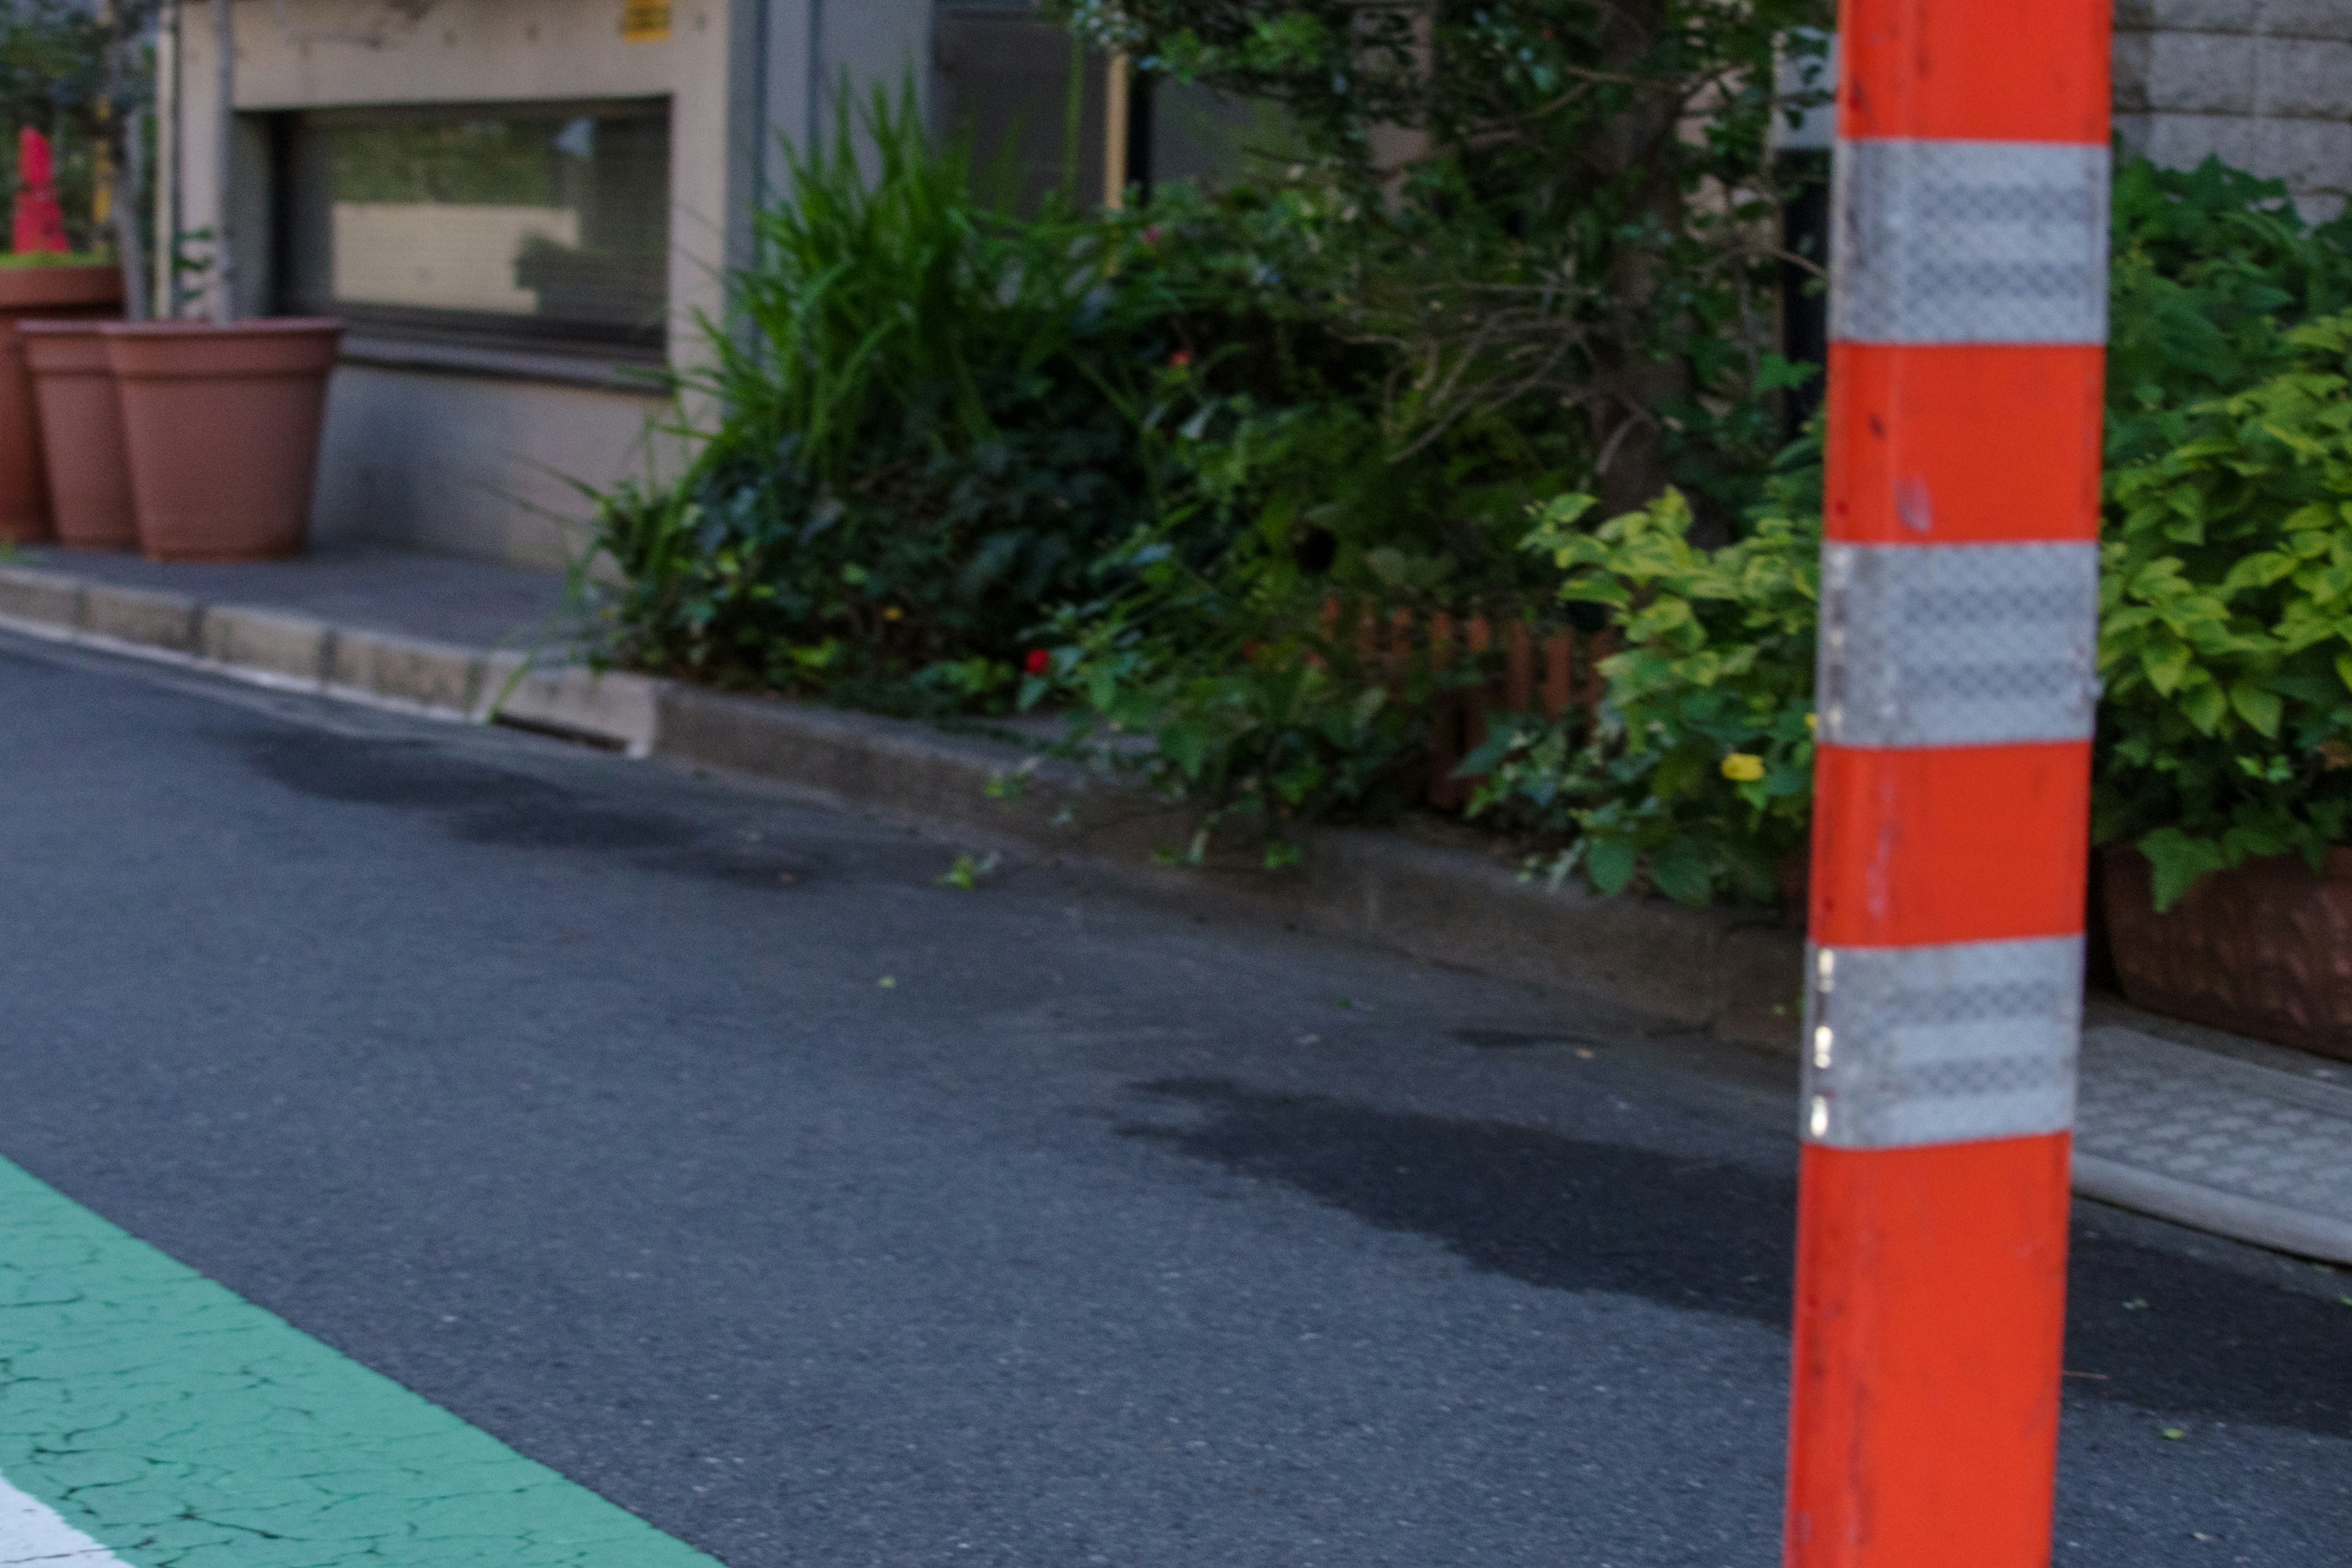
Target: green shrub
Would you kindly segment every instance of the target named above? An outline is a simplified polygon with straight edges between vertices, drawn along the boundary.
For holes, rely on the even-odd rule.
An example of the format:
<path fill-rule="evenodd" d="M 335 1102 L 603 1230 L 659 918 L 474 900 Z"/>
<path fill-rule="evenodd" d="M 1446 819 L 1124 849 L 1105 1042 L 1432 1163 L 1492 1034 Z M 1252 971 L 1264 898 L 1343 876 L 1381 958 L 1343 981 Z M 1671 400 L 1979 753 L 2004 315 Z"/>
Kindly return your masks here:
<path fill-rule="evenodd" d="M 1181 272 L 1179 329 L 1201 346 L 1162 371 L 1139 429 L 1158 501 L 1155 516 L 1104 563 L 1097 597 L 1063 612 L 1047 633 L 1051 668 L 1022 691 L 1027 704 L 1055 697 L 1074 710 L 1068 751 L 1119 762 L 1166 795 L 1204 805 L 1211 826 L 1251 841 L 1269 867 L 1297 858 L 1296 824 L 1313 819 L 1381 820 L 1409 804 L 1438 677 L 1424 659 L 1364 658 L 1354 633 L 1358 616 L 1402 609 L 1503 612 L 1549 597 L 1547 572 L 1517 547 L 1529 504 L 1561 487 L 1572 453 L 1558 436 L 1534 437 L 1500 415 L 1461 419 L 1422 446 L 1403 450 L 1380 408 L 1387 352 L 1350 341 L 1324 312 L 1326 213 L 1307 192 L 1260 189 L 1155 203 L 1154 218 Z M 1238 284 L 1257 289 L 1248 316 L 1208 308 Z M 1209 850 L 1205 836 L 1184 851 L 1196 861 Z M 1104 742 L 1140 735 L 1150 746 Z"/>
<path fill-rule="evenodd" d="M 2352 402 L 2345 388 L 2346 318 L 2327 315 L 2352 306 L 2352 224 L 2305 225 L 2281 186 L 2210 162 L 2192 172 L 2160 170 L 2141 160 L 2119 169 L 2115 191 L 2100 675 L 2106 685 L 2095 755 L 2095 837 L 2136 842 L 2155 860 L 2158 905 L 2169 906 L 2200 874 L 2258 854 L 2319 852 L 2344 838 L 2352 784 L 2352 605 L 2347 602 Z M 1492 771 L 1475 808 L 1552 842 L 1551 868 L 1613 891 L 1637 876 L 1680 899 L 1769 900 L 1775 868 L 1803 842 L 1810 816 L 1809 734 L 1815 626 L 1811 554 L 1819 545 L 1819 453 L 1793 448 L 1750 539 L 1709 552 L 1688 545 L 1685 510 L 1668 500 L 1580 540 L 1569 526 L 1584 498 L 1561 501 L 1528 542 L 1570 570 L 1563 595 L 1606 603 L 1627 651 L 1610 660 L 1600 726 L 1517 721 L 1464 768 Z"/>
<path fill-rule="evenodd" d="M 0 269 L 16 270 L 58 267 L 83 267 L 113 264 L 113 257 L 103 252 L 12 252 L 0 255 Z"/>
<path fill-rule="evenodd" d="M 894 104 L 877 96 L 863 121 L 879 171 L 861 174 L 845 112 L 826 153 L 793 161 L 786 197 L 758 219 L 761 263 L 734 279 L 730 320 L 702 324 L 716 366 L 688 391 L 719 412 L 680 479 L 626 482 L 597 497 L 594 537 L 624 579 L 606 606 L 620 659 L 723 684 L 817 692 L 897 710 L 950 705 L 1003 690 L 1042 606 L 1091 592 L 1096 563 L 1150 513 L 1131 392 L 1161 356 L 1169 303 L 1131 227 L 1048 214 L 1019 220 L 981 193 L 967 150 L 933 148 L 910 94 Z"/>
<path fill-rule="evenodd" d="M 2100 842 L 2131 839 L 2152 859 L 2158 908 L 2175 901 L 2198 876 L 2254 856 L 2300 853 L 2317 865 L 2328 846 L 2344 842 L 2352 799 L 2352 315 L 2336 316 L 2286 333 L 2290 367 L 2237 395 L 2187 409 L 2179 445 L 2111 474 L 2103 568 L 2100 670 L 2104 680 L 2095 828 Z"/>
<path fill-rule="evenodd" d="M 1388 816 L 1405 801 L 1399 763 L 1426 735 L 1427 667 L 1397 669 L 1360 658 L 1351 631 L 1330 616 L 1341 583 L 1412 573 L 1422 560 L 1390 546 L 1370 547 L 1327 495 L 1310 506 L 1292 486 L 1265 476 L 1327 474 L 1341 495 L 1365 433 L 1345 405 L 1259 413 L 1244 396 L 1203 398 L 1178 430 L 1160 435 L 1171 491 L 1158 521 L 1137 533 L 1111 564 L 1117 590 L 1063 615 L 1051 633 L 1050 665 L 1024 685 L 1024 706 L 1054 693 L 1074 704 L 1066 751 L 1111 761 L 1140 773 L 1161 795 L 1204 805 L 1208 826 L 1183 853 L 1197 864 L 1220 827 L 1253 840 L 1269 869 L 1298 858 L 1293 825 L 1308 820 Z M 1149 737 L 1147 748 L 1116 744 L 1120 736 Z"/>
<path fill-rule="evenodd" d="M 1297 152 L 1280 177 L 1315 192 L 1339 216 L 1328 228 L 1330 316 L 1348 334 L 1388 351 L 1388 372 L 1376 403 L 1387 456 L 1419 450 L 1466 422 L 1502 421 L 1524 437 L 1567 448 L 1567 484 L 1597 490 L 1622 510 L 1676 481 L 1724 522 L 1755 498 L 1755 481 L 1780 437 L 1778 397 L 1792 372 L 1775 353 L 1777 184 L 1784 170 L 1765 150 L 1772 117 L 1798 106 L 1773 101 L 1775 49 L 1817 47 L 1834 8 L 1824 0 L 1459 0 L 1419 5 L 1321 0 L 1053 0 L 1085 37 L 1151 72 L 1279 107 Z"/>
<path fill-rule="evenodd" d="M 1369 669 L 1325 632 L 1311 604 L 1299 603 L 1287 614 L 1273 611 L 1252 616 L 1247 637 L 1228 632 L 1203 638 L 1171 633 L 1167 618 L 1113 614 L 1074 624 L 1037 682 L 1081 700 L 1064 753 L 1091 757 L 1138 773 L 1161 796 L 1206 805 L 1202 827 L 1187 846 L 1168 847 L 1172 858 L 1204 863 L 1219 834 L 1228 835 L 1271 870 L 1297 863 L 1302 855 L 1296 830 L 1305 821 L 1386 817 L 1406 804 L 1399 763 L 1426 738 L 1423 700 L 1433 686 L 1425 668 L 1399 682 Z M 1198 595 L 1202 610 L 1219 603 L 1216 593 L 1164 557 L 1141 569 L 1139 592 L 1178 609 L 1187 590 Z M 1150 745 L 1128 750 L 1115 743 L 1123 734 L 1145 738 Z"/>
<path fill-rule="evenodd" d="M 2298 216 L 2282 182 L 2267 181 L 2210 159 L 2193 171 L 2165 170 L 2139 158 L 2119 167 L 2113 188 L 2106 448 L 2110 468 L 2137 461 L 2182 439 L 2187 411 L 2194 405 L 2239 393 L 2284 368 L 2292 356 L 2286 334 L 2299 323 L 2352 308 L 2352 219 L 2340 218 L 2315 229 Z"/>
<path fill-rule="evenodd" d="M 1554 883 L 1578 869 L 1598 891 L 1617 893 L 1641 875 L 1661 891 L 1685 902 L 1774 900 L 1788 858 L 1801 851 L 1809 830 L 1812 754 L 1811 700 L 1821 534 L 1818 516 L 1765 513 L 1741 540 L 1713 550 L 1692 544 L 1690 507 L 1672 489 L 1649 508 L 1585 528 L 1591 497 L 1564 496 L 1543 509 L 1526 542 L 1564 572 L 1561 598 L 1606 606 L 1621 647 L 1600 663 L 1607 689 L 1595 721 L 1505 720 L 1462 771 L 1486 775 L 1471 810 L 1562 846 L 1548 857 Z"/>
<path fill-rule="evenodd" d="M 2315 863 L 2352 827 L 2352 313 L 2306 324 L 2284 334 L 2289 367 L 2246 392 L 2179 410 L 2179 444 L 2108 476 L 2098 668 L 2104 688 L 2095 753 L 2094 840 L 2135 843 L 2153 861 L 2158 907 L 2169 907 L 2202 875 L 2252 857 L 2298 853 Z M 1464 770 L 1490 772 L 1476 809 L 1566 845 L 1550 858 L 1555 877 L 1578 868 L 1597 889 L 1617 891 L 1639 874 L 1676 899 L 1769 901 L 1778 867 L 1804 843 L 1811 812 L 1811 713 L 1819 518 L 1762 516 L 1748 538 L 1709 552 L 1689 545 L 1687 508 L 1671 493 L 1651 509 L 1581 531 L 1588 497 L 1567 497 L 1549 508 L 1528 542 L 1566 570 L 1562 596 L 1608 605 L 1625 649 L 1602 663 L 1608 684 L 1598 723 L 1510 723 Z"/>

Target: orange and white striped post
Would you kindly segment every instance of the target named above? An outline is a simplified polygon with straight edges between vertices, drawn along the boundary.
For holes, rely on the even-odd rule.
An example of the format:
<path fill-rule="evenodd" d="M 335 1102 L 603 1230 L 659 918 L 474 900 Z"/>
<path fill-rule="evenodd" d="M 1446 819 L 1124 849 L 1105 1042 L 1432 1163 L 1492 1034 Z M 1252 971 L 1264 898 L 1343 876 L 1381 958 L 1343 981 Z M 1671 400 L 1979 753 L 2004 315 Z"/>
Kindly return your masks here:
<path fill-rule="evenodd" d="M 1793 1568 L 2038 1568 L 2049 1559 L 2063 1318 L 2069 1156 L 2078 1041 L 2097 590 L 2096 548 L 2109 167 L 2108 0 L 1843 0 L 1834 178 L 1828 451 L 1790 1460 L 1784 1559 Z"/>

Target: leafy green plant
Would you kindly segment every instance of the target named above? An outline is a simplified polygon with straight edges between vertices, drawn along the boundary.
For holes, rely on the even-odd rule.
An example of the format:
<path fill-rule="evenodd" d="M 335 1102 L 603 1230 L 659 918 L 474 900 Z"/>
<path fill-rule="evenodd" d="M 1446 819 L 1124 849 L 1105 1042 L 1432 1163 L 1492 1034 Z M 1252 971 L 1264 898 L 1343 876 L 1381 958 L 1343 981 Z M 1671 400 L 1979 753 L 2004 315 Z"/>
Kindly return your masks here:
<path fill-rule="evenodd" d="M 1562 571 L 1561 598 L 1606 607 L 1621 647 L 1599 665 L 1607 684 L 1596 715 L 1548 723 L 1524 717 L 1500 724 L 1462 771 L 1486 775 L 1471 809 L 1559 845 L 1548 858 L 1554 882 L 1579 869 L 1597 890 L 1614 894 L 1643 877 L 1659 890 L 1685 902 L 1773 901 L 1782 887 L 1784 864 L 1807 840 L 1811 783 L 1811 700 L 1820 534 L 1818 517 L 1760 516 L 1744 539 L 1711 550 L 1691 542 L 1692 512 L 1680 492 L 1669 490 L 1648 508 L 1585 528 L 1592 497 L 1562 496 L 1542 509 L 1526 543 Z"/>
<path fill-rule="evenodd" d="M 935 879 L 935 885 L 961 891 L 974 891 L 998 870 L 1001 858 L 996 851 L 981 853 L 965 852 L 957 856 L 947 871 Z"/>
<path fill-rule="evenodd" d="M 1777 393 L 1791 372 L 1772 353 L 1776 172 L 1764 142 L 1773 115 L 1798 106 L 1772 101 L 1775 47 L 1815 47 L 1830 7 L 1812 0 L 1663 0 L 1633 6 L 1596 0 L 1440 0 L 1429 5 L 1366 5 L 1358 0 L 1057 0 L 1076 28 L 1145 69 L 1281 107 L 1301 153 L 1272 177 L 1318 192 L 1339 217 L 1328 229 L 1329 310 L 1346 332 L 1390 356 L 1376 408 L 1391 461 L 1420 452 L 1464 426 L 1500 422 L 1524 437 L 1566 440 L 1575 485 L 1595 487 L 1613 510 L 1641 504 L 1675 479 L 1728 514 L 1753 499 L 1753 480 L 1778 441 Z"/>
<path fill-rule="evenodd" d="M 1163 797 L 1201 803 L 1207 808 L 1193 838 L 1169 855 L 1188 864 L 1203 864 L 1222 835 L 1246 842 L 1267 870 L 1296 865 L 1303 856 L 1297 832 L 1307 821 L 1385 816 L 1403 804 L 1398 763 L 1424 733 L 1415 696 L 1427 692 L 1427 678 L 1405 682 L 1402 696 L 1325 636 L 1311 613 L 1260 616 L 1252 627 L 1267 635 L 1232 647 L 1171 637 L 1147 619 L 1098 618 L 1079 628 L 1078 639 L 1055 651 L 1054 675 L 1085 701 L 1063 750 L 1138 773 Z M 1129 752 L 1115 742 L 1129 734 L 1149 742 Z M 1147 568 L 1147 589 L 1159 586 Z"/>
<path fill-rule="evenodd" d="M 1024 707 L 1054 695 L 1074 705 L 1065 751 L 1140 773 L 1160 795 L 1205 805 L 1204 826 L 1180 856 L 1199 864 L 1222 831 L 1252 840 L 1268 869 L 1297 860 L 1297 825 L 1309 820 L 1388 816 L 1403 803 L 1402 761 L 1426 734 L 1425 705 L 1435 678 L 1426 664 L 1367 661 L 1342 624 L 1337 538 L 1315 520 L 1339 521 L 1266 473 L 1313 472 L 1316 454 L 1345 453 L 1364 434 L 1345 410 L 1257 412 L 1245 398 L 1202 397 L 1190 389 L 1178 393 L 1192 414 L 1172 433 L 1146 421 L 1172 496 L 1156 521 L 1136 533 L 1106 567 L 1113 590 L 1059 616 L 1020 696 Z M 1364 550 L 1354 541 L 1360 575 L 1410 575 L 1416 561 L 1400 551 Z M 1169 382 L 1191 379 L 1178 367 Z"/>
<path fill-rule="evenodd" d="M 2181 441 L 2108 476 L 2098 665 L 2104 687 L 2095 758 L 2094 837 L 2134 843 L 2152 862 L 2158 907 L 2169 907 L 2202 875 L 2256 857 L 2296 853 L 2315 863 L 2352 828 L 2352 314 L 2285 332 L 2289 368 L 2231 397 L 2188 405 L 2171 423 Z M 1609 683 L 1596 725 L 1515 723 L 1464 766 L 1490 773 L 1475 809 L 1564 843 L 1550 860 L 1555 878 L 1580 869 L 1594 887 L 1613 892 L 1641 875 L 1675 898 L 1769 900 L 1777 868 L 1803 844 L 1810 814 L 1811 703 L 1819 521 L 1762 516 L 1748 538 L 1712 552 L 1690 546 L 1687 510 L 1671 494 L 1649 510 L 1582 532 L 1583 496 L 1555 501 L 1528 542 L 1565 569 L 1564 595 L 1606 604 L 1626 648 L 1601 665 Z"/>
<path fill-rule="evenodd" d="M 2171 904 L 2201 875 L 2255 856 L 2299 853 L 2316 865 L 2329 846 L 2344 842 L 2352 800 L 2352 315 L 2336 315 L 2284 334 L 2291 367 L 2235 395 L 2185 409 L 2179 444 L 2112 474 L 2103 567 L 2100 668 L 2104 683 L 2094 831 L 2101 842 L 2130 839 L 2151 859 L 2158 908 Z"/>
<path fill-rule="evenodd" d="M 0 254 L 0 269 L 14 270 L 35 269 L 51 267 L 83 267 L 110 264 L 113 258 L 103 252 L 36 252 Z"/>
<path fill-rule="evenodd" d="M 2342 656 L 2352 614 L 2344 600 L 2346 392 L 2341 310 L 2352 303 L 2352 224 L 2306 225 L 2279 185 L 2211 162 L 2193 171 L 2165 171 L 2139 159 L 2119 169 L 2115 190 L 2101 671 L 2106 686 L 2095 756 L 2095 832 L 2101 842 L 2134 841 L 2155 861 L 2158 904 L 2168 906 L 2201 874 L 2258 854 L 2317 854 L 2344 837 L 2352 765 Z M 1683 899 L 1769 897 L 1770 870 L 1801 844 L 1811 805 L 1796 730 L 1810 705 L 1814 622 L 1792 561 L 1735 590 L 1759 564 L 1748 542 L 1717 552 L 1696 551 L 1666 518 L 1607 526 L 1580 544 L 1555 516 L 1533 542 L 1579 575 L 1579 595 L 1603 593 L 1627 651 L 1603 667 L 1610 681 L 1599 729 L 1519 721 L 1465 767 L 1493 770 L 1475 809 L 1555 842 L 1551 868 L 1612 889 L 1640 877 Z M 1804 555 L 1818 543 L 1819 436 L 1786 452 L 1752 524 L 1758 549 Z M 1759 595 L 1752 607 L 1701 603 L 1727 591 Z M 1707 774 L 1708 756 L 1730 763 L 1748 779 Z M 1687 624 L 1672 601 L 1696 594 Z M 1662 594 L 1664 621 L 1642 614 Z"/>
<path fill-rule="evenodd" d="M 2294 356 L 2287 335 L 2299 323 L 2352 308 L 2352 222 L 2342 217 L 2314 228 L 2296 213 L 2284 186 L 2209 159 L 2193 171 L 2166 170 L 2142 158 L 2120 165 L 2113 187 L 2106 449 L 2110 468 L 2138 461 L 2182 439 L 2190 406 L 2238 393 L 2284 368 Z"/>
<path fill-rule="evenodd" d="M 878 171 L 862 172 L 846 110 L 825 153 L 794 157 L 785 198 L 759 219 L 762 263 L 736 278 L 731 319 L 702 325 L 716 367 L 690 385 L 681 408 L 715 407 L 715 427 L 679 426 L 700 446 L 682 477 L 626 482 L 595 497 L 595 541 L 624 579 L 604 605 L 620 659 L 726 684 L 814 692 L 903 711 L 983 703 L 1010 690 L 1013 665 L 1043 606 L 1090 592 L 1094 565 L 1149 512 L 1127 384 L 1163 353 L 1155 335 L 1169 307 L 1132 228 L 1048 214 L 1017 220 L 984 194 L 967 149 L 933 147 L 910 92 L 894 102 L 877 95 L 862 118 Z"/>

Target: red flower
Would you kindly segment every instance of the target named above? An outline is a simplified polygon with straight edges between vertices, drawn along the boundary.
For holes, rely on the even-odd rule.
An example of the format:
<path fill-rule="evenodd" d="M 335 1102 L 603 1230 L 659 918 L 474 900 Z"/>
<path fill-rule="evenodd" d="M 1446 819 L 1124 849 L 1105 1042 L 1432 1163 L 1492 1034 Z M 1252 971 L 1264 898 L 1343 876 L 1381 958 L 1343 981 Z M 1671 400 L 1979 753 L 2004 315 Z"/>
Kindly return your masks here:
<path fill-rule="evenodd" d="M 1038 648 L 1029 651 L 1024 661 L 1024 668 L 1027 673 L 1034 676 L 1045 674 L 1051 666 L 1051 656 L 1049 650 Z"/>
<path fill-rule="evenodd" d="M 1148 226 L 1140 232 L 1140 240 L 1146 245 L 1157 245 L 1163 236 L 1158 226 Z"/>
<path fill-rule="evenodd" d="M 1168 363 L 1174 368 L 1184 369 L 1192 364 L 1193 357 L 1190 350 L 1180 349 L 1171 355 Z"/>

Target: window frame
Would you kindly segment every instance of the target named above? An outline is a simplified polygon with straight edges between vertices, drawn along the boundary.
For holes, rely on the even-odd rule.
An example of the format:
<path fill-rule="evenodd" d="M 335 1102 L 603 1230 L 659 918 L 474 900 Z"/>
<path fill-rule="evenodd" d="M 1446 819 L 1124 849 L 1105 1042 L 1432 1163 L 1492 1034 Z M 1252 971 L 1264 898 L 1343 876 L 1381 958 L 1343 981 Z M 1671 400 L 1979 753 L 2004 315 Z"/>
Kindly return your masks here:
<path fill-rule="evenodd" d="M 593 98 L 438 101 L 406 100 L 310 106 L 280 111 L 270 116 L 272 305 L 278 314 L 331 314 L 348 322 L 354 336 L 384 343 L 588 359 L 633 366 L 667 365 L 674 300 L 671 185 L 675 176 L 675 95 L 658 93 Z M 603 327 L 573 321 L 545 321 L 523 315 L 300 298 L 302 213 L 298 164 L 299 134 L 307 126 L 384 123 L 389 118 L 431 124 L 485 119 L 620 118 L 624 116 L 662 120 L 669 161 L 664 170 L 662 319 L 641 328 Z"/>

